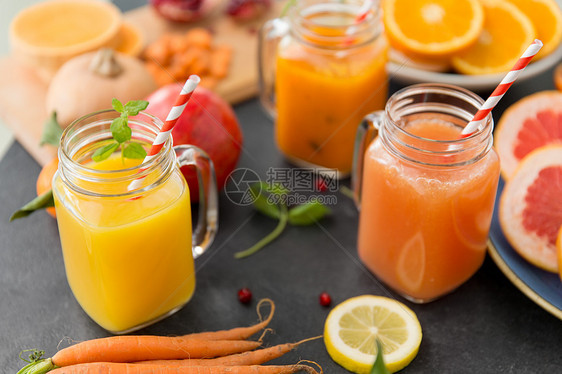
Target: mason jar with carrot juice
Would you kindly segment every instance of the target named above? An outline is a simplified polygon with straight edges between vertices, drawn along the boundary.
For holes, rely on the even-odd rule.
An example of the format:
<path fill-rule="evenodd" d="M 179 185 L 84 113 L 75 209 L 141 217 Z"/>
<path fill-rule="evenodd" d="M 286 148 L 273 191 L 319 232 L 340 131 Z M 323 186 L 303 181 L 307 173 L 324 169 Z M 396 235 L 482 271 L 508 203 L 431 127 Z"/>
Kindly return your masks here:
<path fill-rule="evenodd" d="M 212 164 L 206 155 L 194 146 L 171 147 L 171 138 L 156 157 L 140 166 L 142 160 L 123 158 L 119 151 L 100 162 L 93 161 L 92 156 L 95 151 L 112 141 L 110 127 L 112 120 L 120 115 L 114 111 L 102 111 L 80 118 L 64 131 L 59 150 L 59 169 L 53 178 L 53 191 L 66 273 L 70 287 L 79 304 L 94 321 L 112 333 L 126 333 L 148 325 L 177 311 L 191 299 L 195 289 L 194 258 L 208 247 L 215 234 L 217 219 L 217 195 Z M 209 195 L 201 196 L 200 227 L 197 231 L 202 239 L 192 240 L 191 214 L 189 189 L 179 169 L 182 165 L 193 165 L 204 171 L 206 188 L 200 190 Z M 129 119 L 129 125 L 133 130 L 133 138 L 148 149 L 162 124 L 156 117 L 142 113 Z"/>
<path fill-rule="evenodd" d="M 353 184 L 360 209 L 358 236 L 358 251 L 360 259 L 370 271 L 391 288 L 411 301 L 423 303 L 433 300 L 452 291 L 470 278 L 480 267 L 484 260 L 499 176 L 499 159 L 492 145 L 493 120 L 490 114 L 478 132 L 461 139 L 461 131 L 483 104 L 483 100 L 471 92 L 454 86 L 431 84 L 409 86 L 397 92 L 389 99 L 384 112 L 375 112 L 366 117 L 358 133 L 354 164 Z"/>
<path fill-rule="evenodd" d="M 338 0 L 301 0 L 289 10 L 288 17 L 267 22 L 262 29 L 260 41 L 260 72 L 261 102 L 275 119 L 275 134 L 277 146 L 287 159 L 300 166 L 336 169 L 341 178 L 351 172 L 355 132 L 363 117 L 371 111 L 382 109 L 387 98 L 388 80 L 385 68 L 388 45 L 382 31 L 377 2 L 365 18 L 360 21 L 356 20 L 362 1 L 342 2 Z"/>

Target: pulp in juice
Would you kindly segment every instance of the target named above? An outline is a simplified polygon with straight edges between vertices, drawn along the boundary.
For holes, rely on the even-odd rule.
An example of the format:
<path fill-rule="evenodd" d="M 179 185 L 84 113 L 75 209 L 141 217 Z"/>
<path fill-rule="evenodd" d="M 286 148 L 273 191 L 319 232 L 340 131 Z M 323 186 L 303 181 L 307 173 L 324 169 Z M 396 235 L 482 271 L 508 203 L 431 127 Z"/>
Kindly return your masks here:
<path fill-rule="evenodd" d="M 363 175 L 361 210 L 359 223 L 358 252 L 363 263 L 384 282 L 396 291 L 413 300 L 428 301 L 451 291 L 471 277 L 481 265 L 484 259 L 497 186 L 499 169 L 499 160 L 493 149 L 489 155 L 471 164 L 460 167 L 439 168 L 417 164 L 390 155 L 381 149 L 382 143 L 377 139 L 370 146 L 365 155 Z M 412 124 L 405 129 L 412 134 L 431 139 L 450 140 L 459 138 L 461 128 L 442 121 L 427 121 L 423 120 Z"/>
<path fill-rule="evenodd" d="M 280 44 L 276 62 L 276 99 L 277 115 L 275 129 L 277 145 L 283 154 L 289 159 L 323 167 L 336 169 L 344 175 L 350 172 L 352 163 L 354 141 L 357 128 L 364 116 L 372 111 L 382 109 L 386 101 L 388 88 L 386 69 L 388 43 L 381 37 L 368 46 L 351 48 L 347 51 L 325 51 L 309 46 L 304 43 Z"/>
<path fill-rule="evenodd" d="M 74 295 L 87 314 L 102 327 L 113 332 L 122 332 L 161 317 L 185 304 L 191 297 L 195 288 L 195 279 L 192 247 L 190 200 L 188 188 L 180 173 L 173 173 L 170 178 L 138 199 L 88 196 L 64 189 L 60 178 L 55 178 L 55 203 L 67 278 Z M 100 170 L 115 170 L 135 166 L 142 160 L 124 159 L 125 165 L 118 155 L 87 166 Z M 105 192 L 111 193 L 112 186 L 108 185 Z"/>

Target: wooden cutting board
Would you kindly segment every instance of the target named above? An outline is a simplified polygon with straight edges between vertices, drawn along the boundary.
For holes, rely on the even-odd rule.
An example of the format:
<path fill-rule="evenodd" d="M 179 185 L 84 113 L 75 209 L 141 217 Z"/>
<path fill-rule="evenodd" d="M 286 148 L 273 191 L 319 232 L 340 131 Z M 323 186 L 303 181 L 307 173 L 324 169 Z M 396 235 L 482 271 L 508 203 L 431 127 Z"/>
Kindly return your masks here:
<path fill-rule="evenodd" d="M 229 44 L 234 52 L 228 77 L 218 83 L 215 91 L 232 104 L 257 96 L 258 90 L 257 47 L 257 31 L 264 21 L 276 17 L 283 6 L 275 0 L 273 9 L 259 19 L 248 23 L 240 24 L 225 15 L 223 9 L 219 9 L 207 19 L 196 23 L 182 24 L 168 22 L 162 18 L 149 6 L 144 6 L 125 13 L 123 18 L 137 27 L 143 34 L 146 44 L 153 42 L 166 32 L 185 32 L 190 28 L 199 26 L 209 28 L 215 36 L 214 42 L 218 44 Z M 45 101 L 47 86 L 33 71 L 19 63 L 12 56 L 0 57 L 0 98 L 0 117 L 11 129 L 17 139 L 39 164 L 44 165 L 56 155 L 56 148 L 48 145 L 39 146 L 43 125 L 48 116 L 45 107 Z"/>

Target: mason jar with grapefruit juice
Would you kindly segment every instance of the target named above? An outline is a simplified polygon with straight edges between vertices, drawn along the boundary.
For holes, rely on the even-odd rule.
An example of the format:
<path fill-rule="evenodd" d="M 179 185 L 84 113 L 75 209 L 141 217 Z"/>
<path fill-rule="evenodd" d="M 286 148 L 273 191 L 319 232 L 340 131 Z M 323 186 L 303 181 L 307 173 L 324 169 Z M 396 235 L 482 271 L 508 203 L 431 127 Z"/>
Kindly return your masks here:
<path fill-rule="evenodd" d="M 101 111 L 78 119 L 64 131 L 59 150 L 59 169 L 53 178 L 53 192 L 65 267 L 68 283 L 79 304 L 94 321 L 112 333 L 125 333 L 138 329 L 161 319 L 177 311 L 191 299 L 195 289 L 194 257 L 203 252 L 213 239 L 217 220 L 216 190 L 211 162 L 205 154 L 193 146 L 171 147 L 171 138 L 156 157 L 140 166 L 142 159 L 122 158 L 119 151 L 100 162 L 93 161 L 92 156 L 95 151 L 112 141 L 110 127 L 112 120 L 120 115 L 114 111 Z M 189 188 L 178 168 L 184 165 L 194 165 L 204 171 L 207 196 L 201 196 L 200 228 L 202 241 L 192 240 L 191 212 Z M 163 123 L 155 117 L 142 113 L 129 119 L 129 125 L 133 130 L 133 138 L 148 149 Z M 133 181 L 141 181 L 132 190 Z"/>
<path fill-rule="evenodd" d="M 360 210 L 358 236 L 358 254 L 364 265 L 389 287 L 414 302 L 428 302 L 450 292 L 468 280 L 479 268 L 484 261 L 499 176 L 499 159 L 492 145 L 493 122 L 490 114 L 482 128 L 468 138 L 461 138 L 461 131 L 483 104 L 480 97 L 464 89 L 447 85 L 423 84 L 408 87 L 397 92 L 389 99 L 384 112 L 377 112 L 367 116 L 358 133 L 353 181 Z"/>
<path fill-rule="evenodd" d="M 288 18 L 269 21 L 262 30 L 260 41 L 260 76 L 261 100 L 264 106 L 275 119 L 275 136 L 278 147 L 285 157 L 298 166 L 336 169 L 341 178 L 351 172 L 354 139 L 357 126 L 365 115 L 374 110 L 382 109 L 387 98 L 388 80 L 385 68 L 388 45 L 382 31 L 377 2 L 375 8 L 360 22 L 355 21 L 362 1 L 341 2 L 337 0 L 303 0 L 290 8 Z"/>

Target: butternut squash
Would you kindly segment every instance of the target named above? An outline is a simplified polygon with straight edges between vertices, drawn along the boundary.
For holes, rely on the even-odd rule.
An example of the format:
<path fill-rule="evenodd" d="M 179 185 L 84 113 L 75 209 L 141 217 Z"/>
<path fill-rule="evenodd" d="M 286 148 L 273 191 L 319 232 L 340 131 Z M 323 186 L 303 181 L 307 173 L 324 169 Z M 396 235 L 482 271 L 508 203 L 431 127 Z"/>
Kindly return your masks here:
<path fill-rule="evenodd" d="M 110 49 L 102 49 L 96 52 L 92 52 L 75 57 L 63 65 L 56 74 L 49 86 L 46 99 L 47 113 L 57 112 L 57 119 L 63 128 L 67 126 L 74 120 L 84 115 L 97 111 L 111 108 L 111 102 L 114 97 L 123 102 L 143 99 L 155 90 L 157 86 L 152 76 L 141 61 L 133 57 L 115 52 Z"/>
<path fill-rule="evenodd" d="M 20 61 L 36 70 L 40 77 L 47 82 L 51 79 L 57 70 L 62 64 L 75 56 L 107 46 L 115 47 L 118 42 L 118 35 L 121 25 L 121 11 L 111 3 L 92 0 L 50 0 L 36 4 L 25 9 L 14 18 L 10 26 L 10 38 L 13 54 Z"/>

